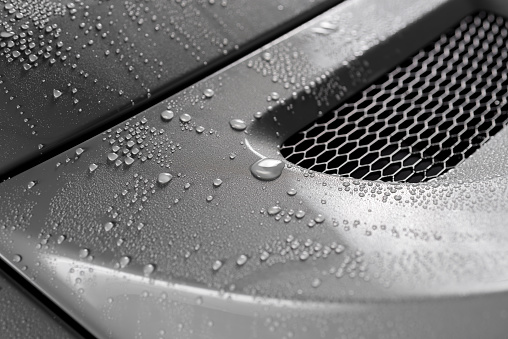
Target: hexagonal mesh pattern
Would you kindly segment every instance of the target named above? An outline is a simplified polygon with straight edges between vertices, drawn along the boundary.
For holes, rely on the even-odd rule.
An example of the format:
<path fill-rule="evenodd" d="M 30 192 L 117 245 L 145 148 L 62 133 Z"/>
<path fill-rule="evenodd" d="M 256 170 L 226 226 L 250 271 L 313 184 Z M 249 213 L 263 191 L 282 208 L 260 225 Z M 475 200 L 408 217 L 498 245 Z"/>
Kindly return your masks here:
<path fill-rule="evenodd" d="M 327 114 L 288 139 L 281 147 L 281 153 L 288 161 L 311 170 L 361 179 L 404 182 L 419 182 L 429 180 L 456 166 L 473 153 L 492 136 L 503 128 L 508 118 L 506 109 L 508 97 L 508 25 L 504 18 L 489 13 L 481 12 L 463 19 L 457 27 L 442 35 L 437 40 L 334 111 Z"/>

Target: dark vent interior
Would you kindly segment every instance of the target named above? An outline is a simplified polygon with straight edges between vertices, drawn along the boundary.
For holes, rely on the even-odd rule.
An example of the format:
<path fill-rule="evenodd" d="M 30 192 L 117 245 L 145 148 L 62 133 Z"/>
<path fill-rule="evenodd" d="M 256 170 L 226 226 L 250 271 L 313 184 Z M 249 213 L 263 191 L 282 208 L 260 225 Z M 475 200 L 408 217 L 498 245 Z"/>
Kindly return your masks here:
<path fill-rule="evenodd" d="M 508 25 L 505 19 L 493 14 L 481 12 L 462 20 L 457 27 L 442 35 L 439 39 L 381 78 L 334 111 L 327 114 L 291 137 L 281 147 L 281 153 L 289 161 L 302 167 L 315 171 L 360 179 L 405 182 L 422 182 L 440 175 L 459 164 L 478 149 L 492 136 L 501 130 L 507 122 L 508 78 Z"/>

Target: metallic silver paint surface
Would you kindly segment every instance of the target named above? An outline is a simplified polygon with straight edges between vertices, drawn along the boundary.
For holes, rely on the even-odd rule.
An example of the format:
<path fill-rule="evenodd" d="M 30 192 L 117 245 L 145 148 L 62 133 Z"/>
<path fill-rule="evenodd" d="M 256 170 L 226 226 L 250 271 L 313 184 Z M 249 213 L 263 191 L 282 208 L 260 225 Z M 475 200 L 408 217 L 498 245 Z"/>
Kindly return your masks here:
<path fill-rule="evenodd" d="M 507 211 L 506 180 L 508 132 L 503 130 L 465 162 L 436 181 L 423 184 L 391 184 L 348 179 L 309 172 L 288 163 L 281 176 L 272 182 L 259 181 L 250 174 L 250 165 L 265 157 L 283 160 L 276 148 L 283 140 L 373 80 L 474 9 L 474 3 L 455 1 L 358 0 L 347 2 L 248 57 L 110 130 L 78 146 L 86 150 L 78 156 L 73 149 L 1 184 L 0 253 L 14 268 L 29 267 L 22 274 L 98 337 L 131 338 L 329 338 L 346 337 L 426 338 L 503 337 L 507 329 Z M 160 113 L 170 108 L 177 117 L 188 113 L 190 122 L 162 121 Z M 247 121 L 245 132 L 234 131 L 229 124 L 232 118 Z M 169 173 L 174 177 L 165 185 L 157 185 L 159 173 Z M 12 262 L 14 254 L 22 254 L 22 263 Z M 214 91 L 213 98 L 202 95 L 207 88 Z M 125 255 L 130 259 L 123 268 L 120 262 Z M 135 162 L 127 166 L 125 159 L 132 156 Z M 295 216 L 299 210 L 306 212 L 300 219 Z M 434 23 L 422 29 L 419 22 Z M 213 184 L 218 177 L 223 182 L 218 186 Z"/>

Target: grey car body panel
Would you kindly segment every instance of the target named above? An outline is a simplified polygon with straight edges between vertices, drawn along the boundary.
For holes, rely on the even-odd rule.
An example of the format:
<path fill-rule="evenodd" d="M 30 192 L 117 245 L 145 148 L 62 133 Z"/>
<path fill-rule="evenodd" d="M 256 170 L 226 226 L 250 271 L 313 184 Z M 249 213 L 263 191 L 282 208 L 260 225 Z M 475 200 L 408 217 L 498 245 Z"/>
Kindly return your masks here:
<path fill-rule="evenodd" d="M 296 25 L 339 2 L 322 0 L 272 1 L 138 1 L 116 3 L 109 1 L 16 1 L 5 2 L 0 11 L 0 19 L 3 25 L 0 40 L 0 83 L 1 87 L 0 130 L 0 176 L 4 177 L 28 163 L 32 166 L 45 154 L 54 154 L 59 148 L 81 136 L 96 132 L 109 122 L 122 120 L 153 100 L 190 84 L 220 65 L 224 66 L 237 56 L 262 42 L 266 43 L 292 25 Z"/>
<path fill-rule="evenodd" d="M 37 300 L 36 300 L 2 272 L 0 272 L 0 337 L 5 338 L 54 338 L 58 339 L 62 338 L 81 338 L 81 336 L 72 329 L 64 322 L 53 314 Z"/>
<path fill-rule="evenodd" d="M 285 161 L 276 148 L 288 137 L 334 107 L 474 11 L 482 8 L 506 15 L 508 8 L 503 2 L 358 0 L 345 2 L 271 44 L 121 124 L 1 184 L 0 254 L 4 259 L 97 337 L 244 338 L 376 337 L 425 338 L 503 337 L 508 327 L 506 205 L 508 132 L 504 129 L 458 167 L 432 182 L 417 184 L 393 184 L 349 179 L 311 172 L 287 163 L 279 179 L 261 182 L 248 171 L 253 162 L 265 157 Z M 245 132 L 231 129 L 230 119 L 241 119 L 248 123 Z M 173 110 L 175 117 L 170 121 L 161 120 L 161 111 Z M 170 173 L 173 179 L 162 184 L 157 181 L 160 173 Z M 12 262 L 15 254 L 23 256 L 22 262 Z M 212 88 L 214 96 L 202 94 Z"/>

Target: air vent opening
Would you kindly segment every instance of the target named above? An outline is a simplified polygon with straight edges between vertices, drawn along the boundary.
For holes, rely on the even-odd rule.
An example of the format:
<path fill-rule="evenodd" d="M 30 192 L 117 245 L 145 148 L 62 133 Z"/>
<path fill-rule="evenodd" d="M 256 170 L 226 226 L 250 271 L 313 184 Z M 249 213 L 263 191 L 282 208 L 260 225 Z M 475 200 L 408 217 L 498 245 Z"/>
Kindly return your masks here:
<path fill-rule="evenodd" d="M 504 18 L 487 12 L 479 12 L 462 20 L 457 27 L 443 34 L 433 43 L 423 49 L 333 111 L 328 113 L 286 140 L 280 148 L 281 154 L 290 162 L 314 171 L 367 180 L 379 180 L 387 182 L 423 182 L 439 176 L 462 162 L 505 126 L 508 120 L 508 23 Z"/>

